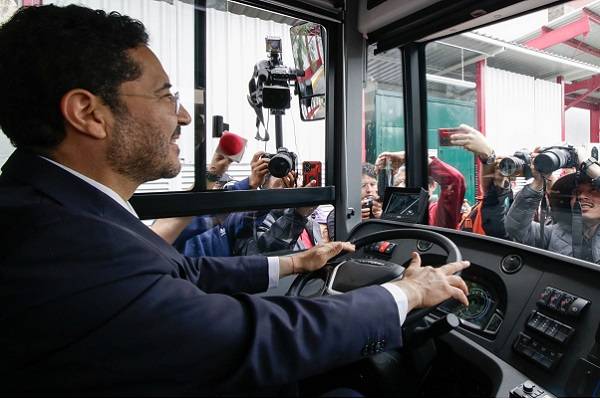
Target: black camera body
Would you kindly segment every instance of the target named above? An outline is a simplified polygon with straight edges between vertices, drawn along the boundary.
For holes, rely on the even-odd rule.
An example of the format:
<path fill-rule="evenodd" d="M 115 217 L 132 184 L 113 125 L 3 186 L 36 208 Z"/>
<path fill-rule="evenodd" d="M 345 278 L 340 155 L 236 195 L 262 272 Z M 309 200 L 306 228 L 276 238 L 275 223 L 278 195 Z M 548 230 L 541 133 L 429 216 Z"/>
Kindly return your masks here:
<path fill-rule="evenodd" d="M 295 153 L 290 151 L 284 147 L 280 147 L 275 154 L 269 153 L 262 154 L 262 158 L 269 158 L 268 168 L 270 175 L 278 178 L 282 178 L 289 174 L 289 172 L 296 170 L 297 157 Z"/>
<path fill-rule="evenodd" d="M 573 146 L 569 145 L 565 146 L 554 146 L 540 149 L 539 153 L 534 160 L 534 165 L 537 171 L 543 174 L 549 174 L 556 170 L 563 168 L 575 168 L 579 167 L 579 158 L 577 152 Z"/>
<path fill-rule="evenodd" d="M 531 156 L 527 150 L 523 149 L 514 153 L 512 157 L 508 157 L 504 158 L 500 161 L 499 166 L 500 173 L 504 176 L 509 177 L 518 176 L 522 176 L 528 179 L 532 177 L 531 162 Z"/>
<path fill-rule="evenodd" d="M 285 66 L 282 61 L 281 39 L 274 37 L 266 37 L 266 50 L 269 54 L 269 59 L 258 62 L 254 68 L 253 78 L 250 82 L 250 96 L 254 104 L 263 108 L 281 110 L 289 109 L 291 98 L 289 82 L 303 75 L 303 71 L 299 71 Z"/>

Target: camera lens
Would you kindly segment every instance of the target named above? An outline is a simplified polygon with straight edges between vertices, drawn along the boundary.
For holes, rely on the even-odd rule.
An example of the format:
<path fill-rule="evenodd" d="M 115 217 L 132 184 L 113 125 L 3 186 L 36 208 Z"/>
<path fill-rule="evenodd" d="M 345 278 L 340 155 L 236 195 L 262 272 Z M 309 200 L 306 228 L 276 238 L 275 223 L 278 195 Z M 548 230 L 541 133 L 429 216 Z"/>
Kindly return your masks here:
<path fill-rule="evenodd" d="M 514 176 L 522 172 L 524 165 L 524 161 L 516 157 L 507 157 L 502 159 L 499 166 L 500 173 L 504 176 Z"/>
<path fill-rule="evenodd" d="M 546 174 L 550 173 L 558 169 L 563 168 L 569 165 L 570 158 L 570 154 L 567 150 L 554 148 L 555 149 L 549 149 L 544 151 L 537 156 L 534 161 L 534 165 L 537 171 L 541 173 Z"/>
<path fill-rule="evenodd" d="M 293 161 L 289 154 L 283 152 L 279 152 L 270 159 L 268 166 L 269 171 L 271 175 L 278 178 L 282 178 L 286 176 L 293 168 Z"/>

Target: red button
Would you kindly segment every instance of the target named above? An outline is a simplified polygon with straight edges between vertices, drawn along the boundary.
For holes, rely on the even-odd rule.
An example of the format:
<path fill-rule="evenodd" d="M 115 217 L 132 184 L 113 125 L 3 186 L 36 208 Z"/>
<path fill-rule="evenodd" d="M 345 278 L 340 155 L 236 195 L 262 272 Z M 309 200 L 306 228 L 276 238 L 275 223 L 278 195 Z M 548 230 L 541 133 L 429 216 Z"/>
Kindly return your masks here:
<path fill-rule="evenodd" d="M 390 243 L 388 242 L 381 242 L 378 250 L 380 253 L 384 253 L 386 249 L 390 246 Z"/>

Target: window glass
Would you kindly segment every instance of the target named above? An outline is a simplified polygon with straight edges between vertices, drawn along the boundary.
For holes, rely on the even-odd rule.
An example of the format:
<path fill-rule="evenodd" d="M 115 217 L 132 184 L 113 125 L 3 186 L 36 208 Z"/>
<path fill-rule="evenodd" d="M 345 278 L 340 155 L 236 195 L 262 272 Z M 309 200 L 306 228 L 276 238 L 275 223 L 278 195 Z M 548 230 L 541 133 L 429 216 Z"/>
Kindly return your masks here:
<path fill-rule="evenodd" d="M 150 46 L 160 59 L 179 95 L 181 104 L 185 106 L 193 118 L 191 124 L 182 128 L 179 144 L 182 169 L 178 177 L 145 183 L 139 187 L 137 193 L 189 190 L 193 188 L 195 177 L 195 148 L 205 144 L 207 165 L 209 172 L 208 190 L 215 187 L 216 180 L 242 181 L 250 175 L 252 159 L 260 151 L 273 155 L 277 154 L 276 136 L 279 130 L 281 137 L 281 146 L 289 151 L 279 153 L 280 170 L 289 163 L 297 177 L 299 187 L 304 183 L 303 175 L 320 178 L 315 182 L 325 186 L 325 55 L 321 38 L 325 32 L 320 26 L 313 24 L 303 31 L 305 21 L 222 0 L 213 1 L 205 8 L 199 8 L 189 1 L 148 1 L 125 2 L 114 0 L 53 0 L 45 2 L 60 5 L 76 3 L 97 9 L 120 12 L 138 19 L 144 23 L 150 35 Z M 266 100 L 279 101 L 284 94 L 283 83 L 289 83 L 290 105 L 275 115 L 268 109 L 257 107 L 256 97 L 250 97 L 249 82 L 254 75 L 255 66 L 259 67 L 254 79 L 263 95 L 263 85 L 272 89 Z M 273 80 L 269 78 L 266 86 L 261 79 L 281 74 L 293 75 L 297 68 L 302 68 L 304 75 L 302 88 L 303 98 L 301 108 L 298 94 L 294 94 L 294 79 Z M 260 63 L 268 59 L 266 37 L 270 46 L 281 46 L 280 61 L 271 67 Z M 219 135 L 228 130 L 234 135 L 226 135 L 222 143 Z M 201 46 L 205 46 L 205 60 L 199 55 Z M 257 131 L 257 111 L 263 116 Z M 294 31 L 295 46 L 292 46 L 291 27 L 296 27 Z M 195 29 L 202 29 L 202 34 L 195 36 Z M 218 161 L 218 169 L 209 170 Z"/>
<path fill-rule="evenodd" d="M 206 11 L 206 161 L 221 159 L 224 154 L 230 154 L 226 171 L 213 163 L 208 168 L 208 179 L 224 176 L 241 182 L 250 175 L 253 162 L 264 153 L 269 161 L 269 173 L 279 177 L 291 171 L 297 175 L 299 188 L 314 179 L 313 185 L 326 186 L 325 177 L 325 56 L 322 38 L 325 32 L 321 26 L 286 16 L 227 1 L 215 1 Z M 291 84 L 297 69 L 304 74 L 300 87 L 303 98 L 301 108 L 298 92 Z M 219 136 L 223 130 L 235 134 Z"/>
<path fill-rule="evenodd" d="M 146 221 L 156 233 L 175 246 L 183 254 L 194 257 L 205 256 L 216 256 L 221 257 L 266 254 L 280 254 L 310 248 L 317 244 L 331 241 L 334 234 L 333 205 L 322 205 L 317 207 L 306 207 L 272 210 L 248 211 L 189 217 L 163 219 L 152 221 Z"/>
<path fill-rule="evenodd" d="M 137 193 L 150 192 L 177 191 L 190 189 L 194 182 L 194 132 L 198 116 L 193 112 L 197 99 L 201 97 L 195 88 L 194 77 L 195 18 L 193 2 L 176 1 L 152 1 L 86 0 L 44 0 L 43 4 L 53 4 L 64 6 L 71 4 L 78 4 L 95 9 L 101 9 L 108 12 L 116 11 L 139 20 L 144 24 L 149 35 L 149 46 L 158 57 L 168 75 L 173 86 L 172 92 L 179 92 L 179 101 L 189 112 L 193 121 L 187 126 L 181 127 L 181 135 L 178 142 L 182 167 L 180 174 L 170 179 L 161 179 L 143 184 L 138 188 Z"/>
<path fill-rule="evenodd" d="M 404 170 L 403 166 L 387 164 L 380 159 L 381 168 L 375 168 L 378 158 L 382 153 L 391 152 L 403 158 L 405 146 L 404 111 L 401 53 L 397 48 L 384 53 L 374 54 L 375 44 L 368 47 L 367 60 L 367 76 L 364 93 L 363 157 L 361 191 L 361 211 L 363 219 L 381 217 L 385 186 L 404 186 Z"/>
<path fill-rule="evenodd" d="M 599 139 L 600 94 L 597 81 L 600 70 L 600 25 L 588 16 L 592 1 L 579 1 L 564 4 L 491 26 L 461 34 L 428 44 L 426 49 L 427 79 L 428 140 L 430 151 L 430 174 L 438 194 L 431 198 L 436 207 L 429 223 L 517 241 L 589 261 L 600 262 L 600 211 L 600 198 L 596 190 L 597 147 Z"/>

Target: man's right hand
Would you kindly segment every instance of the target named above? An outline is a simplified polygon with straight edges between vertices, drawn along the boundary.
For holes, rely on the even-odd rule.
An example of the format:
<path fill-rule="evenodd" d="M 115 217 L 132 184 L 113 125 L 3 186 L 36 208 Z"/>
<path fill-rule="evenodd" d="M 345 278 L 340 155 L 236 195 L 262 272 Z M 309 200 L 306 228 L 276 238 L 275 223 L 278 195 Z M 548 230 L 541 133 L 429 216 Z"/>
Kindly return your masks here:
<path fill-rule="evenodd" d="M 447 264 L 438 268 L 434 268 L 430 266 L 421 267 L 421 260 L 418 253 L 414 252 L 411 254 L 412 260 L 409 266 L 405 271 L 403 279 L 392 282 L 402 289 L 406 295 L 408 300 L 408 311 L 417 308 L 423 308 L 432 307 L 452 297 L 464 305 L 468 305 L 468 287 L 462 278 L 453 274 L 466 268 L 470 265 L 470 261 L 460 261 Z"/>
<path fill-rule="evenodd" d="M 384 169 L 388 160 L 390 161 L 392 170 L 393 170 L 394 174 L 397 173 L 400 167 L 405 164 L 405 151 L 399 151 L 397 152 L 383 152 L 379 154 L 376 160 L 375 165 L 378 171 Z"/>
<path fill-rule="evenodd" d="M 535 158 L 540 152 L 541 147 L 537 146 L 533 151 L 531 155 L 531 169 L 532 175 L 534 179 L 529 185 L 532 189 L 539 192 L 543 190 L 544 179 L 548 179 L 548 177 L 551 173 L 546 175 L 541 173 L 536 170 L 534 163 Z"/>
<path fill-rule="evenodd" d="M 268 172 L 268 167 L 269 159 L 261 157 L 266 153 L 260 151 L 255 153 L 251 161 L 251 173 L 249 177 L 249 184 L 250 188 L 255 189 L 262 185 L 264 181 L 265 177 Z"/>

